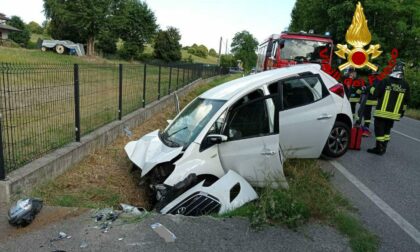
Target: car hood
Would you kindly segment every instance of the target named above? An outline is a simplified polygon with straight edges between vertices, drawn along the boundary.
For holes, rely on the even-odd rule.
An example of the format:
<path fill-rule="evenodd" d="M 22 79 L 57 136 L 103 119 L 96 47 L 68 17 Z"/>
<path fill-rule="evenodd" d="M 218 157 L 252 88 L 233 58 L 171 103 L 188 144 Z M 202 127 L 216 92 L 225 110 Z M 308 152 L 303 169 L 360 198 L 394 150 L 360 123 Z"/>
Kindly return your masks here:
<path fill-rule="evenodd" d="M 160 139 L 158 135 L 158 129 L 142 137 L 138 140 L 129 142 L 124 148 L 129 158 L 134 164 L 140 168 L 142 172 L 141 175 L 143 177 L 159 163 L 168 162 L 177 156 L 182 152 L 183 147 L 177 147 L 175 148 L 166 146 Z"/>

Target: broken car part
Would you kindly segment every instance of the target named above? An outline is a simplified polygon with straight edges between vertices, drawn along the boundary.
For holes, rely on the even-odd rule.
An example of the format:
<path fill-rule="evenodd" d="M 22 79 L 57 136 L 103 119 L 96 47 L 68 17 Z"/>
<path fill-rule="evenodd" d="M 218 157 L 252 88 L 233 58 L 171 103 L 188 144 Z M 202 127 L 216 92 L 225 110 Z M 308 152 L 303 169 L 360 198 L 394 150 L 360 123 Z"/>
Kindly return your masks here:
<path fill-rule="evenodd" d="M 44 202 L 40 199 L 34 198 L 27 198 L 29 199 L 23 199 L 19 200 L 16 204 L 11 207 L 8 213 L 8 220 L 11 225 L 16 226 L 26 226 L 30 224 L 34 219 L 37 214 L 39 213 L 42 208 Z"/>
<path fill-rule="evenodd" d="M 182 194 L 164 207 L 160 212 L 164 214 L 180 214 L 188 216 L 196 216 L 215 213 L 220 214 L 227 212 L 242 206 L 246 203 L 258 198 L 257 194 L 247 181 L 234 171 L 229 171 L 227 174 L 209 186 L 204 186 L 205 181 L 203 181 Z"/>

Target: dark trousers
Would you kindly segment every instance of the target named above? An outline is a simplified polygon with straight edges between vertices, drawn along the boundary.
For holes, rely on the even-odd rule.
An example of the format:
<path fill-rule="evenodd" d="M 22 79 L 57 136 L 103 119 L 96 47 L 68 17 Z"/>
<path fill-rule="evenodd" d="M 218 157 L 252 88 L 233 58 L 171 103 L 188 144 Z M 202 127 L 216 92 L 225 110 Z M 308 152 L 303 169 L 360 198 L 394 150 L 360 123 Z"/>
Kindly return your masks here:
<path fill-rule="evenodd" d="M 368 128 L 369 128 L 371 121 L 371 116 L 372 106 L 370 105 L 366 105 L 363 112 L 364 126 Z"/>
<path fill-rule="evenodd" d="M 374 129 L 375 133 L 376 141 L 380 142 L 384 142 L 387 143 L 390 139 L 390 133 L 394 123 L 394 120 L 387 119 L 379 117 L 375 117 L 374 125 Z"/>
<path fill-rule="evenodd" d="M 352 113 L 354 116 L 356 111 L 356 106 L 357 102 L 350 102 Z"/>

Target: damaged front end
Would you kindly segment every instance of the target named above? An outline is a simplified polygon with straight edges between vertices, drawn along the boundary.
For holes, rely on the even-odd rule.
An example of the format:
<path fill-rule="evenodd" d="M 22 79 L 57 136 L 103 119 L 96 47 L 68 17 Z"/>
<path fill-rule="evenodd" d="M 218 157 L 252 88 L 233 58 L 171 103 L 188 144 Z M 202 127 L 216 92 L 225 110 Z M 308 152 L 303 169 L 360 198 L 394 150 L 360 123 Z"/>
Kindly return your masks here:
<path fill-rule="evenodd" d="M 196 216 L 216 213 L 218 214 L 222 214 L 242 206 L 243 205 L 248 202 L 258 198 L 258 195 L 248 182 L 234 171 L 230 170 L 221 178 L 209 186 L 205 186 L 205 181 L 202 181 L 182 194 L 176 197 L 171 202 L 165 202 L 164 207 L 157 210 L 164 214 L 180 214 L 188 216 Z"/>

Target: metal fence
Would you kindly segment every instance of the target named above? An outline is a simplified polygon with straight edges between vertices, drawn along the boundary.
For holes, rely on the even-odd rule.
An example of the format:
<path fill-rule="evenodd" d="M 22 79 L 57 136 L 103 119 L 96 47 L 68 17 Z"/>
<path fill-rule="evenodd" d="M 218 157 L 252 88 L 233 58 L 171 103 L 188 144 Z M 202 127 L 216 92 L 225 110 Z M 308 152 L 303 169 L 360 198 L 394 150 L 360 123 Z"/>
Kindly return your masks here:
<path fill-rule="evenodd" d="M 135 64 L 103 65 L 35 64 L 20 64 L 0 63 L 0 180 L 4 179 L 6 174 L 49 152 L 73 141 L 80 141 L 81 136 L 85 135 L 94 130 L 115 120 L 120 120 L 125 115 L 149 104 L 199 78 L 206 78 L 219 74 L 221 70 L 216 66 L 199 64 L 161 65 Z"/>

